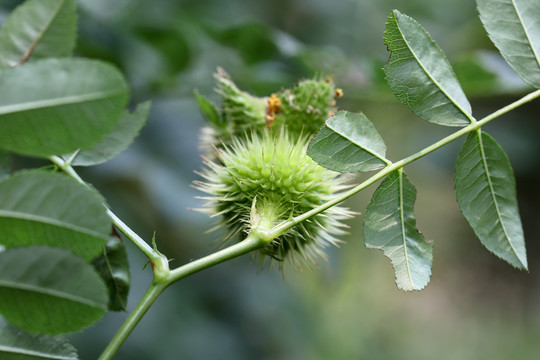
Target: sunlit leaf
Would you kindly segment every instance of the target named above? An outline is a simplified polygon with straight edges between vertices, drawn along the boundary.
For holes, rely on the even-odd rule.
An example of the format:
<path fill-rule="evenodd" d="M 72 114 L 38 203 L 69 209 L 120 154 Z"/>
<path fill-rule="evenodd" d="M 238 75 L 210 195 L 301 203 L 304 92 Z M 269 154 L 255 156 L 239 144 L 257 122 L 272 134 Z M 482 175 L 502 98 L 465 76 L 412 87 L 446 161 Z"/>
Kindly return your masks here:
<path fill-rule="evenodd" d="M 116 125 L 115 129 L 106 135 L 104 139 L 89 149 L 79 152 L 72 163 L 72 165 L 85 166 L 90 166 L 103 163 L 113 158 L 128 148 L 137 136 L 142 128 L 145 124 L 149 114 L 151 102 L 147 101 L 138 105 L 138 107 L 132 112 L 126 111 Z"/>
<path fill-rule="evenodd" d="M 79 359 L 75 349 L 64 337 L 38 334 L 32 334 L 21 330 L 9 324 L 0 316 L 0 358 L 3 360 L 75 360 Z"/>
<path fill-rule="evenodd" d="M 72 0 L 28 0 L 12 12 L 0 30 L 0 70 L 19 65 L 30 58 L 34 59 L 46 57 L 57 57 L 70 56 L 75 46 L 77 32 L 76 27 L 76 2 Z"/>
<path fill-rule="evenodd" d="M 62 174 L 49 173 L 36 171 L 25 171 L 3 179 L 0 183 L 0 244 L 7 247 L 34 245 L 48 245 L 62 247 L 70 250 L 86 259 L 91 259 L 102 253 L 111 230 L 111 222 L 103 205 L 104 200 L 97 192 L 82 185 Z"/>
<path fill-rule="evenodd" d="M 125 247 L 119 235 L 115 234 L 115 236 L 111 236 L 106 246 L 104 254 L 93 261 L 93 264 L 106 284 L 109 291 L 109 310 L 114 311 L 122 311 L 126 309 L 127 301 L 130 285 L 130 276 L 128 259 Z"/>
<path fill-rule="evenodd" d="M 540 88 L 540 3 L 535 0 L 477 0 L 480 18 L 490 37 L 508 63 L 524 81 L 536 88 Z"/>
<path fill-rule="evenodd" d="M 127 99 L 127 86 L 121 74 L 114 67 L 98 61 L 81 59 L 46 59 L 22 65 L 13 69 L 7 69 L 0 73 L 0 147 L 9 150 L 23 154 L 41 157 L 66 154 L 78 149 L 87 149 L 98 142 L 115 127 L 124 109 Z"/>
<path fill-rule="evenodd" d="M 408 16 L 394 10 L 386 23 L 385 42 L 391 54 L 389 60 L 383 69 L 386 75 L 387 81 L 397 98 L 421 118 L 433 123 L 448 126 L 464 126 L 469 124 L 472 118 L 470 105 L 445 55 L 420 24 Z"/>
<path fill-rule="evenodd" d="M 49 334 L 56 334 L 76 331 L 88 326 L 99 320 L 107 309 L 108 296 L 106 287 L 102 280 L 91 265 L 67 250 L 63 249 L 43 246 L 39 247 L 27 247 L 10 249 L 0 253 L 0 311 L 8 321 L 16 326 L 28 331 Z"/>
<path fill-rule="evenodd" d="M 517 203 L 516 188 L 513 172 L 508 158 L 500 146 L 486 133 L 474 132 L 469 135 L 462 148 L 458 157 L 455 174 L 455 186 L 458 203 L 463 214 L 484 246 L 489 250 L 519 269 L 527 269 L 527 262 L 524 236 Z"/>
<path fill-rule="evenodd" d="M 335 171 L 344 172 L 355 172 L 376 170 L 382 168 L 387 164 L 385 159 L 386 147 L 381 137 L 373 125 L 363 113 L 351 113 L 340 111 L 326 121 L 326 125 L 320 130 L 310 143 L 307 152 L 310 157 L 322 166 Z"/>
<path fill-rule="evenodd" d="M 414 205 L 416 197 L 416 190 L 406 177 L 402 171 L 398 170 L 388 175 L 375 192 L 367 208 L 364 221 L 364 227 L 365 243 L 368 248 L 374 248 L 383 250 L 385 255 L 390 259 L 394 268 L 397 287 L 404 290 L 421 290 L 428 284 L 431 275 L 432 253 L 433 244 L 426 241 L 416 228 L 416 220 L 414 214 Z"/>

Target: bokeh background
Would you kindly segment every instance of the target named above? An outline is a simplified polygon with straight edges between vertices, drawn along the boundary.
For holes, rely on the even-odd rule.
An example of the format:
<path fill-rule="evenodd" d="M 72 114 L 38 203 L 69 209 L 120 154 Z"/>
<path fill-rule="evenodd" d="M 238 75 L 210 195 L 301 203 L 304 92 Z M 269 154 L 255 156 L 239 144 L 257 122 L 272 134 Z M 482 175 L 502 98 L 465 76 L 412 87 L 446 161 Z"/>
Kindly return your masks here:
<path fill-rule="evenodd" d="M 472 103 L 477 119 L 515 100 L 530 90 L 502 61 L 483 30 L 473 0 L 285 0 L 265 1 L 243 0 L 80 0 L 77 55 L 110 61 L 123 70 L 132 90 L 132 105 L 150 99 L 153 104 L 149 122 L 130 149 L 109 163 L 79 172 L 104 194 L 113 210 L 147 240 L 156 232 L 158 246 L 178 266 L 216 250 L 219 234 L 206 234 L 212 220 L 189 209 L 202 205 L 192 184 L 201 165 L 197 144 L 199 129 L 205 124 L 192 94 L 195 88 L 218 103 L 212 76 L 217 66 L 223 66 L 242 89 L 264 96 L 306 77 L 331 74 L 346 95 L 337 104 L 342 109 L 364 112 L 375 124 L 388 145 L 389 158 L 396 161 L 428 145 L 453 131 L 418 119 L 392 96 L 381 69 L 388 56 L 383 40 L 385 21 L 394 7 L 418 20 L 445 51 Z M 540 196 L 538 190 L 540 175 L 539 100 L 490 123 L 485 129 L 506 149 L 515 171 L 531 272 L 520 272 L 489 253 L 480 244 L 460 214 L 453 189 L 453 168 L 462 140 L 450 145 L 405 168 L 418 193 L 416 208 L 418 227 L 427 239 L 435 241 L 432 281 L 422 292 L 404 293 L 395 288 L 392 267 L 381 251 L 367 250 L 363 244 L 361 216 L 349 222 L 351 231 L 340 248 L 329 249 L 329 262 L 322 261 L 315 269 L 258 272 L 247 256 L 191 276 L 168 289 L 151 309 L 118 353 L 116 359 L 315 359 L 540 359 Z M 69 337 L 79 350 L 82 359 L 96 359 L 128 314 L 111 313 L 95 326 Z M 143 267 L 146 259 L 128 243 L 133 280 L 128 307 L 132 310 L 151 280 L 151 272 Z M 346 203 L 353 210 L 363 212 L 374 189 L 369 188 Z M 1 0 L 0 22 L 21 1 Z M 18 159 L 20 166 L 40 165 L 36 160 Z"/>

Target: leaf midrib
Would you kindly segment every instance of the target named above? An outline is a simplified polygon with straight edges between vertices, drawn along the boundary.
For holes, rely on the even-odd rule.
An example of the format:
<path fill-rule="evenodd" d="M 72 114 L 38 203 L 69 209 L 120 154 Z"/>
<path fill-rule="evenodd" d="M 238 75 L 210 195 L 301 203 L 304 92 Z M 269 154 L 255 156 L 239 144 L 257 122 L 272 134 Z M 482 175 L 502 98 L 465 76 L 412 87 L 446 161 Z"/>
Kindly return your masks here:
<path fill-rule="evenodd" d="M 119 87 L 112 90 L 101 91 L 83 94 L 81 95 L 65 96 L 49 99 L 20 103 L 17 104 L 0 106 L 0 116 L 20 112 L 46 108 L 94 101 L 99 100 L 103 100 L 117 96 L 120 96 L 124 94 L 124 89 Z"/>
<path fill-rule="evenodd" d="M 31 55 L 35 49 L 41 39 L 50 27 L 50 26 L 59 13 L 66 1 L 64 0 L 59 3 L 58 8 L 54 11 L 52 15 L 46 24 L 38 34 L 24 53 L 15 66 L 18 66 L 25 62 Z"/>
<path fill-rule="evenodd" d="M 400 218 L 401 234 L 404 252 L 405 263 L 409 280 L 411 285 L 413 289 L 415 288 L 411 273 L 409 262 L 407 247 L 407 240 L 405 226 L 405 222 L 403 197 L 403 175 L 402 171 L 399 171 L 398 183 L 399 185 L 399 204 Z"/>
<path fill-rule="evenodd" d="M 96 237 L 105 239 L 107 235 L 98 232 L 72 223 L 64 222 L 56 219 L 50 218 L 43 216 L 15 211 L 5 210 L 0 210 L 0 218 L 8 218 L 26 220 L 55 226 L 80 233 Z"/>
<path fill-rule="evenodd" d="M 73 294 L 49 288 L 46 288 L 33 284 L 22 283 L 14 282 L 4 279 L 0 279 L 0 286 L 8 289 L 12 289 L 25 291 L 35 293 L 42 295 L 46 295 L 62 299 L 81 304 L 90 306 L 96 308 L 104 309 L 105 306 L 89 299 L 84 298 Z"/>
<path fill-rule="evenodd" d="M 516 3 L 515 0 L 511 0 L 512 5 L 514 9 L 519 20 L 519 22 L 527 39 L 529 45 L 539 68 L 540 70 L 540 58 L 539 54 L 536 53 L 536 50 L 527 31 L 523 20 L 521 16 Z"/>
<path fill-rule="evenodd" d="M 362 146 L 358 144 L 358 143 L 342 133 L 337 131 L 333 128 L 327 125 L 329 129 L 333 131 L 337 135 L 342 137 L 359 148 L 370 154 L 374 156 L 387 165 L 388 161 L 384 156 L 381 156 L 370 149 Z"/>
<path fill-rule="evenodd" d="M 409 50 L 414 57 L 417 63 L 422 69 L 427 76 L 431 79 L 436 86 L 454 105 L 469 119 L 470 123 L 474 123 L 476 120 L 457 103 L 454 98 L 450 96 L 432 76 L 430 72 L 426 69 L 415 52 L 413 50 L 406 39 L 403 32 L 399 26 L 397 18 L 394 13 L 394 19 L 398 30 L 401 37 Z M 420 29 L 421 32 L 426 30 Z M 434 42 L 430 39 L 432 44 Z"/>
<path fill-rule="evenodd" d="M 73 360 L 77 357 L 70 356 L 56 355 L 48 352 L 44 352 L 34 351 L 18 347 L 12 347 L 0 345 L 0 353 L 19 354 L 29 356 L 33 356 L 42 358 L 46 359 L 67 360 Z"/>
<path fill-rule="evenodd" d="M 495 191 L 492 183 L 490 171 L 489 171 L 483 143 L 481 130 L 479 129 L 477 132 L 478 141 L 480 153 L 481 153 L 482 165 L 485 171 L 491 197 L 494 204 L 497 215 L 506 239 L 510 245 L 514 254 L 525 270 L 527 267 L 518 254 L 510 237 L 506 229 L 505 223 L 502 218 L 501 215 L 498 202 L 495 196 Z"/>

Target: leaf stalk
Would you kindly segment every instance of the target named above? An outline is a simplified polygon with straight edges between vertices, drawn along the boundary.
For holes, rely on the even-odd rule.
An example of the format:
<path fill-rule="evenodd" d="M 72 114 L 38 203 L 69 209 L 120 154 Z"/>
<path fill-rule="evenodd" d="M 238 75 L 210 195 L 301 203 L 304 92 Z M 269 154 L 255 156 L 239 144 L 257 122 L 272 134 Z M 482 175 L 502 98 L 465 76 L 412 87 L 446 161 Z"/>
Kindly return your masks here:
<path fill-rule="evenodd" d="M 347 191 L 340 194 L 333 199 L 303 214 L 289 220 L 283 222 L 270 231 L 270 236 L 275 238 L 283 234 L 301 222 L 310 218 L 349 198 L 394 171 L 400 169 L 409 164 L 446 145 L 461 137 L 479 129 L 484 125 L 518 107 L 539 97 L 540 97 L 540 89 L 533 92 L 502 108 L 487 116 L 466 126 L 416 153 L 394 163 L 390 164 L 357 186 Z"/>

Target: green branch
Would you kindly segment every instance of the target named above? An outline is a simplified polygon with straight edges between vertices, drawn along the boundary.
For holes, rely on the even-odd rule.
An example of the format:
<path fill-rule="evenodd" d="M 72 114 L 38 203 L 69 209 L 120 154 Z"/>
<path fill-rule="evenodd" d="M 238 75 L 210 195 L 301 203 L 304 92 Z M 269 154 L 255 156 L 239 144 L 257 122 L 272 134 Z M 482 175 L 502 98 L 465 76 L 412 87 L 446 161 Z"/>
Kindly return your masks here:
<path fill-rule="evenodd" d="M 108 215 L 111 219 L 115 227 L 120 231 L 136 245 L 152 262 L 161 258 L 161 254 L 157 252 L 137 234 L 117 217 L 104 203 Z M 85 181 L 80 178 L 80 177 L 70 164 L 71 163 L 57 156 L 52 156 L 48 159 L 51 161 L 59 168 L 72 178 L 85 186 L 90 187 Z"/>
<path fill-rule="evenodd" d="M 255 233 L 250 235 L 243 241 L 202 258 L 184 265 L 171 271 L 168 271 L 160 276 L 156 276 L 153 282 L 145 294 L 113 338 L 99 358 L 99 360 L 110 360 L 116 353 L 132 331 L 161 293 L 169 286 L 175 282 L 185 277 L 223 262 L 245 254 L 265 246 L 268 242 L 263 239 Z"/>
<path fill-rule="evenodd" d="M 167 284 L 153 282 L 143 297 L 131 313 L 100 356 L 98 360 L 105 360 L 112 359 L 132 331 L 155 301 L 167 286 Z"/>
<path fill-rule="evenodd" d="M 491 114 L 478 121 L 473 122 L 469 125 L 464 127 L 444 138 L 412 155 L 387 166 L 362 183 L 351 189 L 338 195 L 333 199 L 303 214 L 282 223 L 270 231 L 269 236 L 275 238 L 283 234 L 298 224 L 324 211 L 356 194 L 362 190 L 396 170 L 403 168 L 407 164 L 411 163 L 465 135 L 478 129 L 489 122 L 528 102 L 540 97 L 540 89 L 533 92 Z"/>
<path fill-rule="evenodd" d="M 245 254 L 265 246 L 273 239 L 268 240 L 267 236 L 262 236 L 255 231 L 251 231 L 253 232 L 244 240 L 210 255 L 191 262 L 173 270 L 171 270 L 167 280 L 169 283 L 173 283 L 185 277 L 225 261 Z"/>

